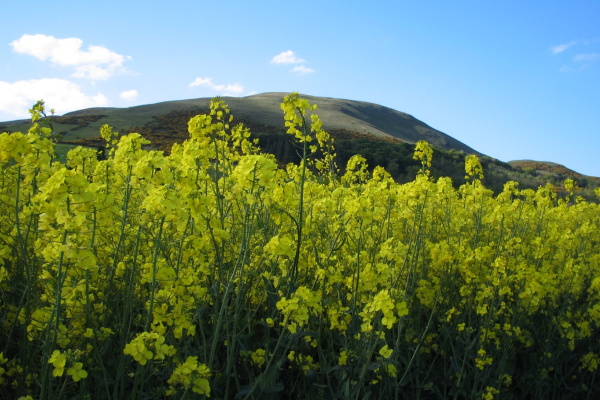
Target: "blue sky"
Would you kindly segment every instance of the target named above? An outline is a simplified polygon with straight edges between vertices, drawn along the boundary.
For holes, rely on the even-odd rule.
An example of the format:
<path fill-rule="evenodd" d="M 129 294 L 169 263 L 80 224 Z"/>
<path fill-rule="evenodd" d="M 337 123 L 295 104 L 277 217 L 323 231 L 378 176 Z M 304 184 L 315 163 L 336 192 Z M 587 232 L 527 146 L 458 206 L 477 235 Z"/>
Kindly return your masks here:
<path fill-rule="evenodd" d="M 557 162 L 584 174 L 600 176 L 598 157 L 600 138 L 600 1 L 483 1 L 424 0 L 402 1 L 201 1 L 56 1 L 46 4 L 3 0 L 2 4 L 3 28 L 0 32 L 0 121 L 27 118 L 27 108 L 42 96 L 59 114 L 96 105 L 119 107 L 227 94 L 241 96 L 257 93 L 299 91 L 306 94 L 373 102 L 405 112 L 481 151 L 500 160 L 530 159 Z"/>

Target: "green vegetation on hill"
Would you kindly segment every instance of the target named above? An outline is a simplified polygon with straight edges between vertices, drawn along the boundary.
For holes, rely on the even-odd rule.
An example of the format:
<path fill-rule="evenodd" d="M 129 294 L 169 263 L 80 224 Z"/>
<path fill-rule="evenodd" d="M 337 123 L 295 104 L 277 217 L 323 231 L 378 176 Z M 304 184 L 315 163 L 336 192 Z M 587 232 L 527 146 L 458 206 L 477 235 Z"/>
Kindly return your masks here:
<path fill-rule="evenodd" d="M 336 154 L 336 162 L 342 168 L 352 156 L 359 154 L 365 157 L 371 170 L 378 166 L 384 167 L 398 183 L 413 182 L 420 168 L 420 163 L 413 159 L 415 144 L 390 137 L 376 136 L 339 128 L 328 131 L 335 140 Z M 573 179 L 582 190 L 578 194 L 590 201 L 597 201 L 592 188 L 600 186 L 600 179 L 587 177 L 567 169 L 560 170 L 560 174 L 547 174 L 526 169 L 485 156 L 480 156 L 485 175 L 484 184 L 496 194 L 501 192 L 505 183 L 510 180 L 519 182 L 521 189 L 535 189 L 549 182 L 562 191 L 562 183 L 567 179 Z M 189 110 L 172 111 L 168 114 L 154 117 L 147 125 L 130 128 L 128 132 L 137 132 L 152 141 L 153 147 L 169 152 L 173 142 L 183 142 L 187 137 L 187 121 L 194 116 L 207 113 L 208 109 L 194 108 Z M 277 126 L 267 125 L 248 117 L 235 118 L 234 123 L 242 123 L 250 129 L 254 138 L 259 138 L 259 145 L 264 153 L 274 154 L 281 166 L 291 162 L 298 163 L 301 157 L 299 150 L 289 136 L 284 134 L 286 129 L 283 125 Z M 456 189 L 465 182 L 464 170 L 466 153 L 455 149 L 445 150 L 435 146 L 435 155 L 430 173 L 435 178 L 446 176 L 451 178 Z"/>
<path fill-rule="evenodd" d="M 475 150 L 455 139 L 431 127 L 410 115 L 384 106 L 366 102 L 310 96 L 305 96 L 308 100 L 319 104 L 319 113 L 324 119 L 324 129 L 328 131 L 343 130 L 356 132 L 363 135 L 390 140 L 397 139 L 413 143 L 423 139 L 437 147 L 447 150 L 454 149 L 472 154 L 479 154 Z M 164 102 L 127 108 L 93 108 L 76 111 L 57 118 L 55 126 L 56 132 L 64 136 L 67 141 L 97 137 L 101 125 L 108 124 L 118 131 L 129 132 L 133 128 L 155 123 L 157 118 L 166 117 L 172 112 L 187 114 L 192 110 L 208 110 L 211 98 L 194 99 Z M 224 97 L 238 121 L 251 120 L 264 126 L 279 127 L 284 125 L 279 105 L 287 93 L 264 93 L 245 97 Z M 17 132 L 29 129 L 29 120 L 20 120 L 3 123 L 6 127 L 4 131 Z M 78 126 L 88 117 L 103 116 L 99 119 L 86 121 L 85 126 Z"/>
<path fill-rule="evenodd" d="M 354 155 L 359 154 L 366 158 L 370 169 L 380 166 L 384 166 L 398 183 L 413 182 L 420 166 L 412 157 L 417 140 L 427 140 L 435 149 L 436 153 L 431 170 L 432 176 L 436 178 L 448 175 L 456 188 L 464 183 L 464 161 L 467 154 L 478 154 L 485 171 L 484 184 L 497 194 L 502 191 L 504 183 L 510 180 L 517 181 L 522 189 L 528 188 L 535 189 L 550 182 L 560 190 L 565 179 L 573 179 L 582 190 L 578 193 L 589 201 L 595 201 L 594 188 L 600 186 L 600 178 L 588 177 L 557 164 L 536 162 L 527 160 L 505 163 L 481 154 L 451 137 L 436 130 L 407 114 L 371 103 L 321 97 L 305 96 L 309 100 L 319 104 L 319 113 L 327 123 L 323 126 L 336 141 L 337 164 L 342 167 Z M 183 142 L 188 136 L 188 122 L 191 117 L 209 112 L 210 98 L 166 102 L 123 109 L 115 108 L 99 108 L 76 111 L 60 117 L 52 117 L 56 132 L 63 137 L 59 151 L 66 150 L 74 145 L 82 145 L 95 148 L 102 147 L 105 141 L 98 135 L 100 126 L 106 123 L 113 126 L 122 133 L 137 132 L 152 141 L 152 147 L 169 153 L 173 144 Z M 286 135 L 279 104 L 284 93 L 265 93 L 241 98 L 225 98 L 236 116 L 234 123 L 242 123 L 248 127 L 264 152 L 274 154 L 282 166 L 290 162 L 298 162 L 300 156 L 296 147 Z M 28 130 L 29 120 L 20 120 L 0 124 L 0 131 L 14 132 Z"/>
<path fill-rule="evenodd" d="M 336 155 L 336 162 L 342 170 L 352 156 L 359 154 L 366 159 L 370 170 L 378 166 L 384 167 L 398 183 L 406 183 L 414 180 L 420 169 L 420 162 L 413 159 L 415 144 L 403 141 L 393 137 L 376 136 L 340 128 L 330 130 L 331 137 L 335 139 Z M 597 201 L 593 189 L 600 186 L 600 178 L 587 177 L 565 168 L 554 168 L 553 173 L 545 173 L 537 163 L 538 170 L 533 169 L 529 164 L 518 162 L 505 163 L 486 156 L 479 157 L 485 173 L 484 184 L 496 194 L 500 193 L 507 181 L 518 181 L 521 189 L 535 189 L 548 183 L 555 185 L 558 191 L 562 191 L 562 183 L 567 179 L 573 179 L 581 190 L 577 193 L 589 201 Z M 122 133 L 137 132 L 152 142 L 152 147 L 169 153 L 173 143 L 181 143 L 188 138 L 188 120 L 194 116 L 207 113 L 208 109 L 195 107 L 190 109 L 172 111 L 166 114 L 154 116 L 149 122 L 142 126 L 134 126 L 126 130 L 122 129 Z M 241 123 L 250 129 L 253 138 L 259 139 L 259 145 L 264 153 L 274 154 L 281 167 L 291 162 L 298 163 L 301 157 L 301 153 L 292 139 L 285 133 L 286 129 L 283 125 L 277 126 L 267 125 L 248 117 L 235 118 L 234 123 Z M 431 169 L 431 174 L 433 178 L 450 177 L 456 189 L 465 182 L 464 170 L 466 153 L 455 149 L 445 150 L 434 146 L 435 152 Z M 62 146 L 82 145 L 97 148 L 104 146 L 104 141 L 100 136 L 70 140 L 63 139 Z M 69 121 L 73 126 L 81 125 L 85 121 L 95 122 L 104 116 L 87 115 L 75 117 L 74 121 L 58 119 L 62 123 Z"/>
<path fill-rule="evenodd" d="M 351 157 L 357 154 L 362 155 L 366 159 L 370 169 L 380 166 L 384 167 L 398 183 L 405 183 L 413 181 L 421 168 L 419 161 L 413 159 L 415 144 L 403 142 L 390 143 L 385 141 L 363 138 L 336 139 L 335 143 L 337 156 L 336 161 L 339 166 L 344 166 Z M 585 178 L 581 176 L 563 175 L 557 177 L 525 170 L 483 155 L 480 160 L 484 170 L 484 184 L 496 194 L 500 193 L 507 181 L 518 181 L 521 189 L 535 189 L 548 183 L 553 184 L 561 192 L 564 179 L 573 179 L 582 190 L 578 194 L 590 201 L 597 201 L 592 188 L 600 186 L 597 180 Z M 453 150 L 447 151 L 434 147 L 435 156 L 432 161 L 431 174 L 433 178 L 450 177 L 455 188 L 465 183 L 465 158 L 467 154 Z M 280 134 L 262 133 L 255 136 L 259 138 L 259 144 L 264 152 L 275 154 L 280 163 L 299 162 L 300 155 L 288 138 Z"/>

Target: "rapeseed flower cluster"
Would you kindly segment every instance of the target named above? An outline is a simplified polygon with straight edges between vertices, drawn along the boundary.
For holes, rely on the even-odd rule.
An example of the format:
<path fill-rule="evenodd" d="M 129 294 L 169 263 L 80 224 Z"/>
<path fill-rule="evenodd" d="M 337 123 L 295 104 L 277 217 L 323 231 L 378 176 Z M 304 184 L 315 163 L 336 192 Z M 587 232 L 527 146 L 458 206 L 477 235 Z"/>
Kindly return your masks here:
<path fill-rule="evenodd" d="M 79 147 L 68 152 L 65 165 L 57 161 L 54 150 L 56 136 L 40 102 L 32 108 L 33 127 L 27 132 L 0 134 L 0 398 L 134 398 L 172 396 L 228 399 L 299 398 L 398 398 L 422 396 L 484 398 L 576 398 L 597 395 L 600 346 L 600 208 L 575 196 L 575 182 L 564 182 L 570 196 L 558 198 L 552 186 L 522 191 L 510 181 L 496 198 L 483 184 L 483 171 L 476 155 L 465 158 L 466 183 L 456 190 L 449 178 L 432 179 L 429 170 L 434 151 L 426 142 L 416 143 L 415 156 L 423 165 L 415 181 L 399 186 L 382 167 L 371 170 L 362 156 L 353 156 L 345 167 L 335 165 L 335 145 L 315 113 L 316 107 L 295 93 L 285 98 L 281 108 L 290 139 L 296 141 L 304 161 L 279 169 L 273 156 L 263 154 L 245 126 L 235 124 L 226 103 L 215 98 L 210 113 L 189 120 L 189 140 L 174 145 L 169 155 L 145 148 L 150 143 L 138 134 L 119 135 L 106 125 L 99 132 L 106 142 L 108 159 L 98 160 L 95 151 Z"/>

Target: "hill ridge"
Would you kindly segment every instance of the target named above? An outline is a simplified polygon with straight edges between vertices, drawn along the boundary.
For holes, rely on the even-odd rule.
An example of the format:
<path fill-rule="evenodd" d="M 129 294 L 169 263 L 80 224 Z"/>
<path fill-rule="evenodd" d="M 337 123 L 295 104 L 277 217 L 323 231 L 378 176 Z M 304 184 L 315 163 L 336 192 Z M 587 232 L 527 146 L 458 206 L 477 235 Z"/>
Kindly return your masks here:
<path fill-rule="evenodd" d="M 342 129 L 380 137 L 391 137 L 414 144 L 419 140 L 426 140 L 432 145 L 445 150 L 452 149 L 470 154 L 484 155 L 469 146 L 421 121 L 409 114 L 374 103 L 354 100 L 299 94 L 318 106 L 317 113 L 321 119 L 325 130 Z M 173 100 L 124 108 L 110 107 L 97 107 L 70 112 L 58 117 L 57 131 L 68 139 L 87 138 L 98 136 L 99 127 L 106 123 L 118 130 L 127 131 L 134 126 L 143 126 L 152 121 L 152 117 L 167 114 L 171 111 L 196 108 L 207 109 L 210 103 L 211 97 L 182 100 Z M 267 126 L 284 127 L 283 114 L 279 106 L 287 92 L 267 92 L 243 97 L 221 97 L 229 106 L 234 117 L 254 120 Z M 103 117 L 84 126 L 78 126 L 76 135 L 70 134 L 74 127 L 59 123 L 60 119 L 85 117 L 91 115 L 103 115 Z M 0 126 L 10 130 L 24 130 L 20 127 L 29 123 L 27 119 L 14 121 L 0 122 Z"/>

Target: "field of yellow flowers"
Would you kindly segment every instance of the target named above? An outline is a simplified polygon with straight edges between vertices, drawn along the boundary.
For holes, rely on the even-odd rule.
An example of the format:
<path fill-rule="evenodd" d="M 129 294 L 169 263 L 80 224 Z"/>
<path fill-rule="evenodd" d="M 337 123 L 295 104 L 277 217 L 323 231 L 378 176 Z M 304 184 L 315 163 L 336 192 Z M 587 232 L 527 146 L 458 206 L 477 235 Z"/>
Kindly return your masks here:
<path fill-rule="evenodd" d="M 468 182 L 456 191 L 448 178 L 435 181 L 427 173 L 434 151 L 424 142 L 419 142 L 414 156 L 423 163 L 416 181 L 399 186 L 381 167 L 369 172 L 362 156 L 354 156 L 341 174 L 334 162 L 334 146 L 310 104 L 293 93 L 281 103 L 286 124 L 304 161 L 280 170 L 274 157 L 261 153 L 245 127 L 233 124 L 227 105 L 215 98 L 210 113 L 189 120 L 189 139 L 168 154 L 142 148 L 149 143 L 136 133 L 120 137 L 106 125 L 100 131 L 107 143 L 107 159 L 98 162 L 96 151 L 80 147 L 70 151 L 65 164 L 55 161 L 53 135 L 41 101 L 31 109 L 33 126 L 27 133 L 0 134 L 0 398 L 47 399 L 152 399 L 156 398 L 273 399 L 595 399 L 600 393 L 598 366 L 600 359 L 600 207 L 575 196 L 557 199 L 551 187 L 522 191 L 511 181 L 496 198 L 482 185 L 483 171 L 475 155 L 466 159 Z M 572 180 L 564 185 L 573 192 Z"/>

